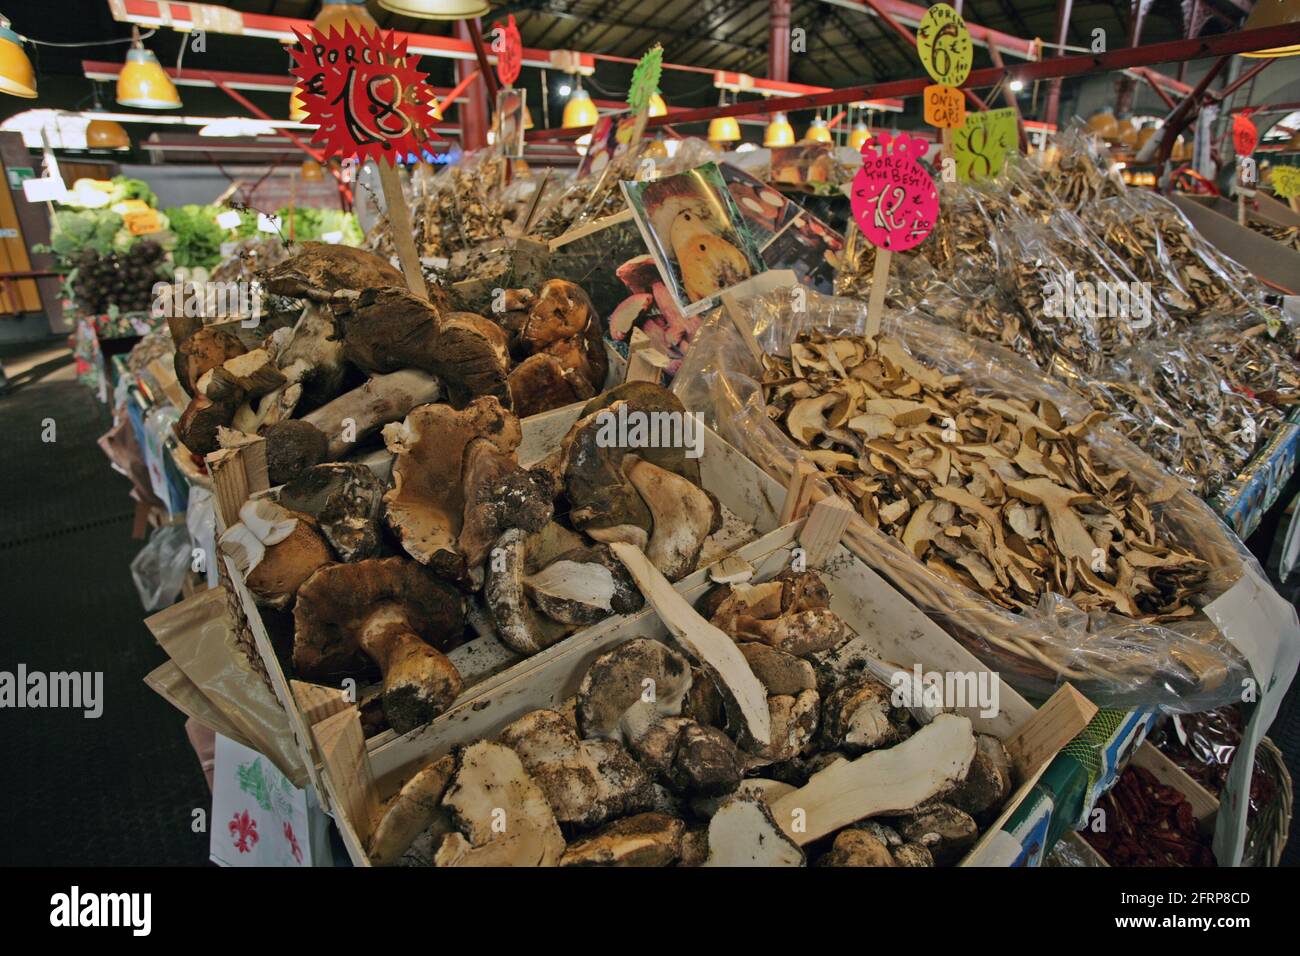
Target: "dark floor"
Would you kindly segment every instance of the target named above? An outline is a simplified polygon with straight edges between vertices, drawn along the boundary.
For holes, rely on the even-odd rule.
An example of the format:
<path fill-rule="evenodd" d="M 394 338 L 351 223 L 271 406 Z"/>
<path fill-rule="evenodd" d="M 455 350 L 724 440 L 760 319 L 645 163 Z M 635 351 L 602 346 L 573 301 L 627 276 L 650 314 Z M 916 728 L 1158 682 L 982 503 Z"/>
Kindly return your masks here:
<path fill-rule="evenodd" d="M 0 865 L 194 865 L 207 861 L 208 834 L 191 832 L 192 810 L 211 807 L 209 793 L 183 728 L 183 717 L 144 685 L 142 677 L 166 658 L 142 623 L 144 615 L 128 567 L 143 543 L 131 539 L 132 510 L 127 480 L 113 472 L 94 440 L 108 428 L 109 414 L 86 387 L 73 382 L 67 352 L 28 352 L 27 361 L 15 366 L 12 350 L 3 350 L 14 389 L 0 400 L 0 668 L 12 672 L 20 662 L 41 671 L 103 670 L 105 703 L 102 717 L 88 721 L 77 711 L 0 709 L 0 762 L 10 783 L 0 802 Z M 1300 781 L 1300 681 L 1296 681 L 1270 734 L 1284 753 L 1293 776 Z M 1300 865 L 1300 838 L 1294 828 L 1282 865 Z M 1267 527 L 1250 542 L 1263 559 L 1273 530 Z M 41 441 L 45 418 L 55 420 L 56 442 Z"/>
<path fill-rule="evenodd" d="M 210 798 L 197 761 L 184 732 L 182 716 L 143 684 L 142 677 L 166 658 L 142 623 L 144 615 L 128 567 L 142 543 L 131 539 L 132 508 L 126 479 L 114 473 L 94 441 L 109 425 L 107 409 L 67 373 L 67 363 L 42 358 L 29 375 L 9 373 L 17 387 L 0 400 L 0 670 L 13 672 L 19 663 L 41 671 L 102 670 L 104 711 L 98 719 L 85 719 L 80 711 L 0 709 L 0 764 L 8 781 L 0 808 L 0 864 L 87 865 L 202 864 L 207 858 L 208 834 L 191 832 L 191 810 L 210 807 Z M 41 441 L 44 419 L 55 420 L 56 442 Z"/>

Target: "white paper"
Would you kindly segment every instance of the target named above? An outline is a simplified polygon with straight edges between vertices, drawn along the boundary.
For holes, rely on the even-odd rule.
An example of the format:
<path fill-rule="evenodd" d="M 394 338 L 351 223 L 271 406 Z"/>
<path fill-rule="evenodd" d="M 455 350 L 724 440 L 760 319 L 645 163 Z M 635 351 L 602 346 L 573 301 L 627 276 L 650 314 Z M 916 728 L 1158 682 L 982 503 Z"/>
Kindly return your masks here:
<path fill-rule="evenodd" d="M 265 756 L 217 733 L 216 738 L 212 813 L 210 823 L 210 859 L 223 866 L 268 866 L 301 867 L 331 864 L 322 825 L 313 823 L 313 817 L 323 818 L 307 791 L 296 788 Z"/>

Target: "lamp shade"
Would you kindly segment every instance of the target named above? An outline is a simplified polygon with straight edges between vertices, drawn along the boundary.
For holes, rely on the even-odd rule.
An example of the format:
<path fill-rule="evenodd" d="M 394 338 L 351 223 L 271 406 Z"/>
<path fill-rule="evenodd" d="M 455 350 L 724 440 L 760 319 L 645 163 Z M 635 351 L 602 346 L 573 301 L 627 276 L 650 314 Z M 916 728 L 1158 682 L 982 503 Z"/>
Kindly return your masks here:
<path fill-rule="evenodd" d="M 87 126 L 85 132 L 87 148 L 92 149 L 124 150 L 130 148 L 131 144 L 128 134 L 120 124 L 112 120 L 92 119 Z"/>
<path fill-rule="evenodd" d="M 717 143 L 726 143 L 739 141 L 742 137 L 738 122 L 735 117 L 727 116 L 712 119 L 709 124 L 707 135 L 709 141 Z"/>
<path fill-rule="evenodd" d="M 525 106 L 524 117 L 524 130 L 534 129 L 534 121 L 530 111 L 527 106 Z"/>
<path fill-rule="evenodd" d="M 322 166 L 314 160 L 307 159 L 303 161 L 301 165 L 301 174 L 304 182 L 314 182 L 323 181 L 324 177 L 324 172 Z"/>
<path fill-rule="evenodd" d="M 1087 124 L 1090 131 L 1104 139 L 1112 140 L 1117 138 L 1118 126 L 1115 116 L 1109 110 L 1097 112 L 1089 118 Z"/>
<path fill-rule="evenodd" d="M 1300 23 L 1300 0 L 1257 0 L 1243 25 L 1241 30 L 1281 26 Z M 1300 44 L 1269 49 L 1240 54 L 1243 56 L 1261 58 L 1300 55 Z"/>
<path fill-rule="evenodd" d="M 33 67 L 22 46 L 22 42 L 18 35 L 10 29 L 6 21 L 0 20 L 0 92 L 24 98 L 36 98 L 37 92 Z"/>
<path fill-rule="evenodd" d="M 1156 123 L 1147 123 L 1138 130 L 1134 146 L 1135 151 L 1140 151 L 1154 135 L 1157 131 Z"/>
<path fill-rule="evenodd" d="M 667 114 L 667 107 L 662 95 L 658 93 L 653 93 L 649 99 L 648 104 L 648 116 L 653 117 L 662 116 Z"/>
<path fill-rule="evenodd" d="M 179 109 L 182 103 L 175 87 L 152 52 L 142 47 L 128 49 L 126 62 L 118 78 L 116 97 L 118 103 L 125 106 L 146 109 Z"/>
<path fill-rule="evenodd" d="M 828 143 L 832 141 L 832 137 L 831 132 L 825 120 L 818 116 L 812 121 L 805 134 L 803 142 L 821 142 Z"/>
<path fill-rule="evenodd" d="M 597 108 L 587 92 L 580 87 L 572 94 L 563 111 L 562 124 L 563 128 L 580 128 L 593 126 L 598 118 Z"/>
<path fill-rule="evenodd" d="M 768 147 L 793 145 L 796 141 L 793 129 L 784 113 L 776 113 L 765 129 L 764 146 Z"/>
<path fill-rule="evenodd" d="M 870 140 L 871 136 L 870 131 L 864 122 L 859 121 L 850 133 L 848 140 L 849 147 L 856 151 L 860 151 L 863 145 Z"/>
<path fill-rule="evenodd" d="M 304 122 L 308 121 L 310 117 L 300 96 L 296 85 L 294 90 L 291 94 L 289 102 L 289 120 L 293 122 Z"/>
<path fill-rule="evenodd" d="M 483 0 L 379 0 L 379 5 L 382 9 L 398 14 L 418 19 L 439 20 L 455 20 L 473 18 L 487 15 L 490 11 L 489 4 Z"/>
<path fill-rule="evenodd" d="M 313 22 L 314 28 L 327 35 L 332 31 L 342 33 L 346 24 L 351 23 L 355 29 L 365 28 L 373 31 L 379 26 L 366 9 L 364 0 L 322 0 L 322 7 Z"/>
<path fill-rule="evenodd" d="M 1137 130 L 1130 118 L 1124 117 L 1117 120 L 1115 134 L 1115 139 L 1120 143 L 1126 146 L 1132 146 L 1136 142 L 1137 134 Z"/>

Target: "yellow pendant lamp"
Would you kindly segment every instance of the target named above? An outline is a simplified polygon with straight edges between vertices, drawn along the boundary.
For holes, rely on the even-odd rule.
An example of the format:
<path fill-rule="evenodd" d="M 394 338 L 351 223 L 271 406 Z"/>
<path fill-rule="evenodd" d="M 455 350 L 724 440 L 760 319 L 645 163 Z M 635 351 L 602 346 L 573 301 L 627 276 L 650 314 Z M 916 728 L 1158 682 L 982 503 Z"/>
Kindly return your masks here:
<path fill-rule="evenodd" d="M 418 19 L 437 20 L 455 20 L 473 18 L 487 15 L 490 11 L 489 4 L 483 0 L 379 0 L 379 6 L 383 9 L 401 15 Z"/>
<path fill-rule="evenodd" d="M 1281 26 L 1300 23 L 1300 0 L 1257 0 L 1242 27 L 1243 31 L 1261 28 Z M 1240 54 L 1245 57 L 1264 58 L 1300 55 L 1300 44 Z"/>
<path fill-rule="evenodd" d="M 33 67 L 22 46 L 22 38 L 10 28 L 10 22 L 0 15 L 0 92 L 23 98 L 36 98 L 37 92 Z"/>
<path fill-rule="evenodd" d="M 736 142 L 741 139 L 741 133 L 737 118 L 730 116 L 712 118 L 709 124 L 707 135 L 707 139 L 715 145 Z"/>
<path fill-rule="evenodd" d="M 812 121 L 805 134 L 803 141 L 804 143 L 817 142 L 828 143 L 832 142 L 832 134 L 826 122 L 822 117 L 818 116 Z"/>
<path fill-rule="evenodd" d="M 649 102 L 648 117 L 654 117 L 667 115 L 667 105 L 660 93 L 655 93 L 650 96 Z"/>
<path fill-rule="evenodd" d="M 179 109 L 182 104 L 175 86 L 158 61 L 153 52 L 143 47 L 137 35 L 117 80 L 116 99 L 120 105 L 144 109 Z"/>
<path fill-rule="evenodd" d="M 289 99 L 289 120 L 292 122 L 307 122 L 310 116 L 299 93 L 296 85 Z"/>
<path fill-rule="evenodd" d="M 524 115 L 524 129 L 529 130 L 534 128 L 534 121 L 530 111 L 527 106 L 525 106 Z"/>
<path fill-rule="evenodd" d="M 795 143 L 794 131 L 786 116 L 783 112 L 778 112 L 773 117 L 765 129 L 764 146 L 769 147 L 789 146 Z"/>
<path fill-rule="evenodd" d="M 1088 129 L 1096 135 L 1104 139 L 1113 140 L 1117 138 L 1118 124 L 1112 112 L 1105 110 L 1093 114 L 1087 122 Z"/>
<path fill-rule="evenodd" d="M 862 146 L 866 144 L 871 138 L 870 130 L 864 122 L 859 120 L 850 133 L 848 140 L 848 146 L 856 151 L 861 151 Z"/>
<path fill-rule="evenodd" d="M 580 128 L 593 126 L 596 122 L 599 115 L 596 107 L 589 95 L 582 87 L 580 79 L 577 87 L 564 107 L 562 122 L 562 128 Z"/>
<path fill-rule="evenodd" d="M 303 161 L 301 165 L 301 174 L 304 182 L 318 182 L 324 180 L 324 171 L 322 166 L 318 162 L 309 159 Z"/>
<path fill-rule="evenodd" d="M 376 30 L 378 25 L 365 8 L 365 0 L 322 0 L 322 6 L 312 24 L 315 29 L 327 35 L 332 31 L 342 33 L 346 24 L 351 23 L 354 29 Z"/>
<path fill-rule="evenodd" d="M 129 136 L 123 127 L 115 121 L 102 119 L 92 119 L 87 126 L 85 134 L 87 148 L 91 149 L 112 150 L 126 150 L 130 148 L 131 144 Z"/>

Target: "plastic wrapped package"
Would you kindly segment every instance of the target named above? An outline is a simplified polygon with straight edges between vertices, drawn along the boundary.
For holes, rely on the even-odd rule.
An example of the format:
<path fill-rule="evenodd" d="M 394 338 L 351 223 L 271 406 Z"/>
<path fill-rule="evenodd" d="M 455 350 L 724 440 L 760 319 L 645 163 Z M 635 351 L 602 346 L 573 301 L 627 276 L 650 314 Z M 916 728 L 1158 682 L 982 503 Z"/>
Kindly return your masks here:
<path fill-rule="evenodd" d="M 1045 589 L 1037 606 L 1014 612 L 920 562 L 898 539 L 855 518 L 847 538 L 860 555 L 1022 693 L 1043 700 L 1064 679 L 1075 683 L 1097 703 L 1114 707 L 1157 706 L 1175 712 L 1204 710 L 1237 697 L 1246 669 L 1241 657 L 1205 616 L 1188 607 L 1185 618 L 1154 623 L 1111 611 L 1085 612 L 1062 595 Z M 772 418 L 763 398 L 761 366 L 730 322 L 715 314 L 702 327 L 673 388 L 689 410 L 702 411 L 717 430 L 779 481 L 786 482 L 801 450 Z M 1117 432 L 1102 423 L 1087 433 L 1092 455 L 1110 468 L 1123 470 L 1150 500 L 1151 519 L 1165 541 L 1192 551 L 1206 566 L 1205 578 L 1191 601 L 1199 608 L 1229 589 L 1255 561 L 1208 508 Z M 1052 402 L 1066 422 L 1082 422 L 1091 410 L 1086 402 L 1005 349 L 954 332 L 916 313 L 886 315 L 882 335 L 897 340 L 915 359 L 947 375 L 955 374 L 977 394 Z M 778 291 L 746 301 L 757 341 L 767 354 L 787 354 L 801 332 L 817 330 L 829 336 L 862 335 L 868 310 L 863 302 L 808 293 L 798 299 Z M 807 306 L 794 312 L 796 300 Z"/>
<path fill-rule="evenodd" d="M 132 561 L 130 566 L 133 579 L 145 610 L 153 612 L 169 606 L 176 601 L 181 592 L 185 576 L 190 566 L 192 557 L 188 530 L 184 524 L 168 524 L 154 530 L 143 548 Z"/>

